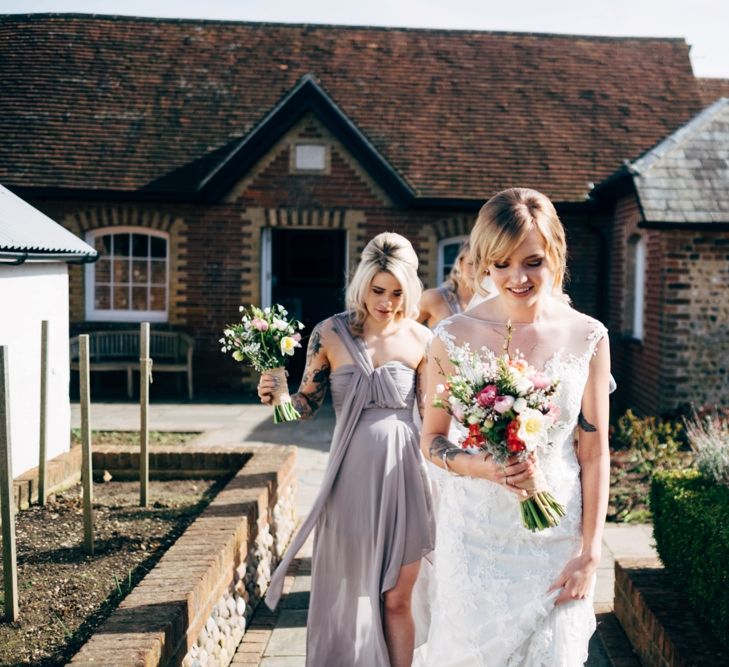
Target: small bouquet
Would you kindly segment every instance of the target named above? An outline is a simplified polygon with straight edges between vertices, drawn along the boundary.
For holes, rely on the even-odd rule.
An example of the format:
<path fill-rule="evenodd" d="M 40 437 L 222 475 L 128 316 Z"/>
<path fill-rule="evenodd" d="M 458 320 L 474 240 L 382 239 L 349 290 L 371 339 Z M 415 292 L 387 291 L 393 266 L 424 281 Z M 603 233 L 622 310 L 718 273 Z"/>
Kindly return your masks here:
<path fill-rule="evenodd" d="M 510 355 L 509 348 L 513 328 L 508 322 L 506 340 L 503 353 L 499 356 L 484 347 L 482 353 L 471 352 L 468 345 L 455 349 L 450 360 L 456 372 L 445 376 L 446 383 L 437 387 L 433 405 L 445 410 L 468 431 L 459 445 L 467 451 L 487 451 L 503 466 L 512 455 L 522 460 L 539 449 L 548 446 L 550 429 L 556 424 L 560 409 L 551 401 L 559 382 L 531 367 L 521 355 Z M 556 526 L 565 511 L 548 490 L 544 475 L 538 470 L 525 489 L 529 495 L 520 505 L 523 525 L 533 531 Z"/>
<path fill-rule="evenodd" d="M 288 318 L 288 313 L 281 305 L 277 304 L 263 309 L 253 306 L 247 308 L 240 306 L 241 322 L 227 326 L 220 341 L 223 345 L 221 349 L 223 353 L 231 352 L 234 360 L 248 364 L 260 373 L 269 373 L 274 376 L 277 382 L 277 388 L 273 393 L 274 422 L 294 421 L 301 416 L 292 404 L 287 388 L 286 373 L 284 367 L 286 361 L 300 346 L 301 335 L 297 332 L 305 326 L 297 320 Z"/>

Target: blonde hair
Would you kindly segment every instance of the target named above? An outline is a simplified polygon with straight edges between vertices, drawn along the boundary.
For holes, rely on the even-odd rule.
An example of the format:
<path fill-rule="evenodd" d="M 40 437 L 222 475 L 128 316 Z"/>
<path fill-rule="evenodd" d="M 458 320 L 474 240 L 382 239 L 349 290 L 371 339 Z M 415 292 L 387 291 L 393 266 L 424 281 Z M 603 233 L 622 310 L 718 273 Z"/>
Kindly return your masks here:
<path fill-rule="evenodd" d="M 378 273 L 385 271 L 394 276 L 400 284 L 403 293 L 402 316 L 416 319 L 419 312 L 418 306 L 422 291 L 422 284 L 417 274 L 418 262 L 417 256 L 410 242 L 403 236 L 390 232 L 383 232 L 374 237 L 363 250 L 361 260 L 346 290 L 346 306 L 350 314 L 350 326 L 354 334 L 361 334 L 368 314 L 365 302 L 371 282 Z"/>
<path fill-rule="evenodd" d="M 446 288 L 455 293 L 458 288 L 458 284 L 460 280 L 461 272 L 460 265 L 462 260 L 467 259 L 470 252 L 470 244 L 469 240 L 465 240 L 460 247 L 453 265 L 443 284 Z"/>
<path fill-rule="evenodd" d="M 471 253 L 474 264 L 476 289 L 480 295 L 488 294 L 481 285 L 488 272 L 488 266 L 509 257 L 532 229 L 536 229 L 544 241 L 547 264 L 553 273 L 553 295 L 563 297 L 562 289 L 566 274 L 566 246 L 565 231 L 554 206 L 547 196 L 535 190 L 524 188 L 509 188 L 496 194 L 484 204 L 479 213 L 470 237 Z"/>

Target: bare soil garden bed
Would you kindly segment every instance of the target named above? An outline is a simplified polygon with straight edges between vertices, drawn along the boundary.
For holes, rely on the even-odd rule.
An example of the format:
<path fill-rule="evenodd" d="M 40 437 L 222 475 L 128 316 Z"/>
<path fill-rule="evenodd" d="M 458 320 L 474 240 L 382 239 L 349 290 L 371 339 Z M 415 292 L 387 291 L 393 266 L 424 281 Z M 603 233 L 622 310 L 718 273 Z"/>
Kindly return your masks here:
<path fill-rule="evenodd" d="M 646 463 L 645 459 L 638 453 L 632 450 L 611 450 L 610 455 L 611 462 L 610 497 L 607 516 L 607 520 L 612 522 L 633 523 L 644 523 L 653 521 L 649 506 L 649 494 L 651 478 L 656 467 Z M 676 452 L 676 454 L 670 465 L 676 469 L 690 467 L 693 459 L 692 454 L 687 451 Z"/>
<path fill-rule="evenodd" d="M 147 573 L 229 479 L 211 480 L 159 480 L 150 482 L 151 507 L 139 508 L 139 483 L 112 481 L 94 486 L 95 554 L 89 557 L 83 550 L 83 523 L 80 484 L 52 497 L 44 509 L 34 505 L 16 516 L 16 533 L 20 617 L 17 623 L 0 622 L 0 666 L 35 665 L 42 667 L 64 665 L 129 592 Z M 0 592 L 2 588 L 2 574 L 0 570 Z"/>

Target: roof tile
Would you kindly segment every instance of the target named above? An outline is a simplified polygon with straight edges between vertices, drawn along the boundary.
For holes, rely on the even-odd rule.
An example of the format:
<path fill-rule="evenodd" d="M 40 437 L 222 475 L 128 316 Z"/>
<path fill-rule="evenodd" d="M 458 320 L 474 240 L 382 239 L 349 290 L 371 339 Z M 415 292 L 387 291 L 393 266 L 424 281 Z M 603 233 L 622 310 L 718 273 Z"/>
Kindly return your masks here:
<path fill-rule="evenodd" d="M 9 15 L 0 18 L 0 178 L 12 185 L 130 191 L 137 191 L 245 136 L 306 73 L 312 73 L 334 101 L 420 197 L 481 199 L 505 184 L 532 183 L 559 201 L 583 201 L 588 185 L 609 176 L 623 160 L 635 158 L 700 110 L 699 94 L 684 39 L 620 38 L 485 32 L 271 24 L 70 15 Z"/>

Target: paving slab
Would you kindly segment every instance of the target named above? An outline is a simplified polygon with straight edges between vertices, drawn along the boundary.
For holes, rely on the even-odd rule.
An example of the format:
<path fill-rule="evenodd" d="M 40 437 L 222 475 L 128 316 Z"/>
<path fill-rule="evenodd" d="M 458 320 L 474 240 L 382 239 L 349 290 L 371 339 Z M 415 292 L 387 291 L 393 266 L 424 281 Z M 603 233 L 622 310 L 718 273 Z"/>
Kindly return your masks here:
<path fill-rule="evenodd" d="M 196 444 L 213 445 L 246 442 L 259 442 L 285 445 L 294 444 L 298 446 L 296 471 L 298 480 L 297 505 L 300 521 L 306 516 L 316 496 L 327 465 L 329 444 L 334 426 L 334 413 L 331 404 L 325 404 L 313 420 L 284 424 L 273 424 L 271 409 L 257 404 L 179 403 L 150 405 L 150 429 L 165 431 L 197 431 L 201 434 L 192 441 Z M 310 587 L 310 569 L 303 568 L 295 578 L 290 594 L 282 600 L 277 620 L 272 616 L 273 629 L 268 633 L 260 667 L 303 667 L 305 648 L 305 618 Z M 655 556 L 651 524 L 608 524 L 605 530 L 602 559 L 598 569 L 595 597 L 595 611 L 608 613 L 613 609 L 614 561 L 615 556 Z M 137 430 L 139 421 L 139 405 L 127 403 L 98 403 L 91 406 L 92 428 L 100 430 Z M 588 667 L 608 667 L 612 665 L 598 632 L 590 642 Z M 298 556 L 304 560 L 311 557 L 311 538 Z M 72 425 L 78 426 L 78 404 L 72 405 Z"/>
<path fill-rule="evenodd" d="M 305 667 L 305 656 L 299 656 L 295 657 L 264 657 L 260 663 L 260 667 Z"/>

